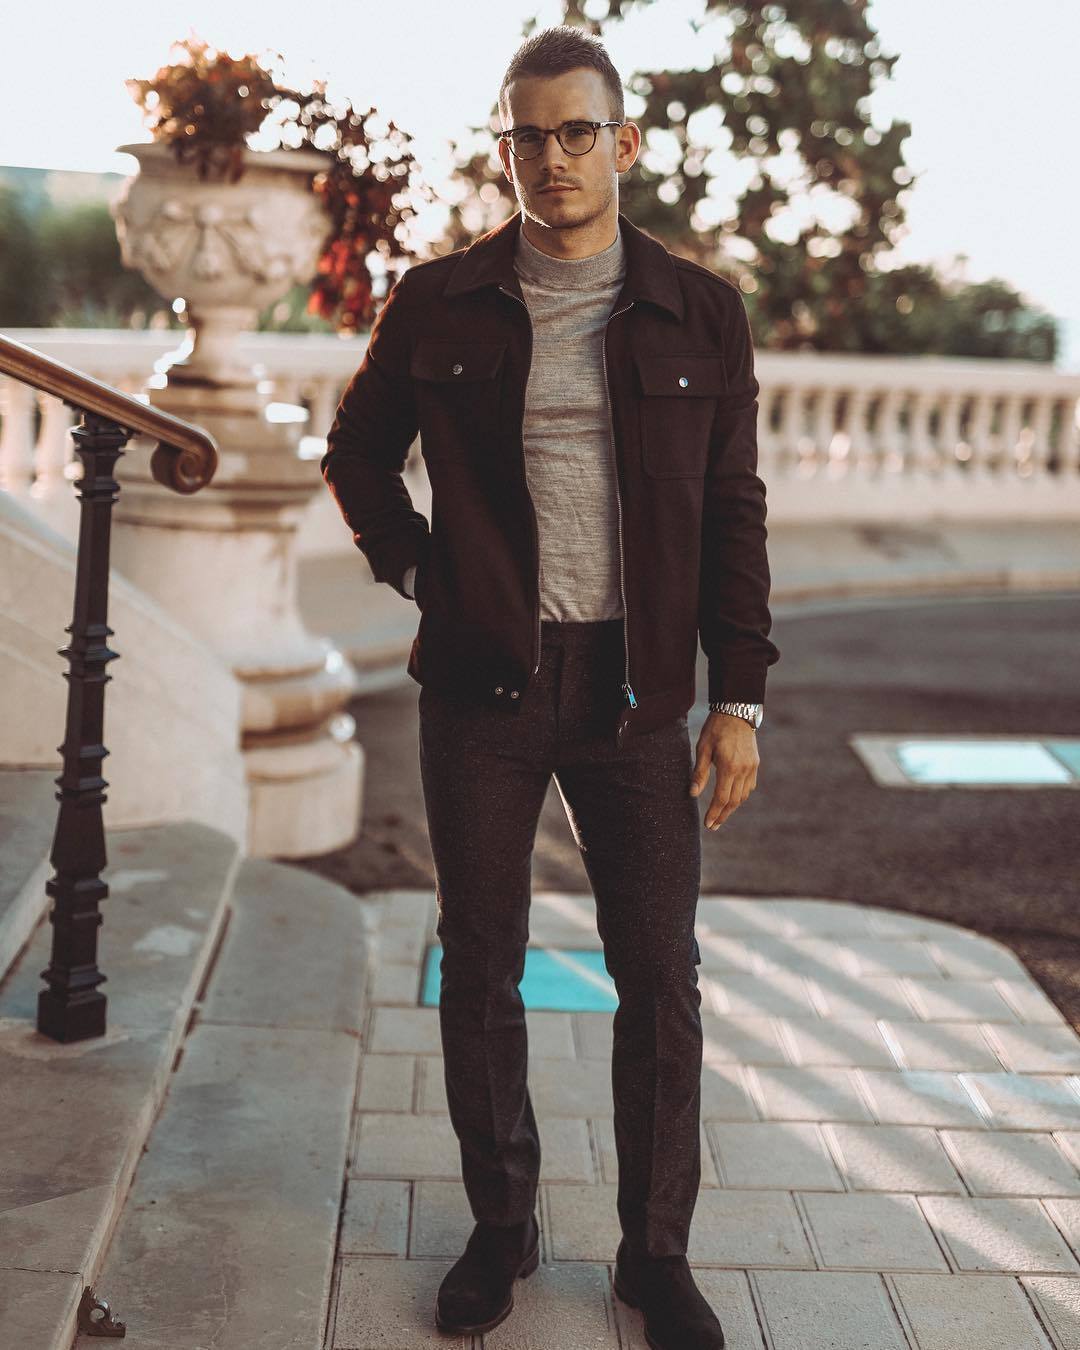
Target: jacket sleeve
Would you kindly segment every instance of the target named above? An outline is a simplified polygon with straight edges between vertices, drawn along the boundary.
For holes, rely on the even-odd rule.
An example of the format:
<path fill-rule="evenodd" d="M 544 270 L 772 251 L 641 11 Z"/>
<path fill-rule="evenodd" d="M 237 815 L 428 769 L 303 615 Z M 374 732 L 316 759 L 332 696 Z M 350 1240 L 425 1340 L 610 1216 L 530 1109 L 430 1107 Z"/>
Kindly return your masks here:
<path fill-rule="evenodd" d="M 402 580 L 408 568 L 418 562 L 428 547 L 429 529 L 426 517 L 415 509 L 401 476 L 405 461 L 418 430 L 417 411 L 409 369 L 410 346 L 406 271 L 394 284 L 373 323 L 363 361 L 344 392 L 327 437 L 327 450 L 320 462 L 320 470 L 360 551 L 366 556 L 376 581 L 388 583 L 408 599 Z"/>
<path fill-rule="evenodd" d="M 768 603 L 771 579 L 766 547 L 766 486 L 757 474 L 757 422 L 759 385 L 755 375 L 751 332 L 742 294 L 736 291 L 725 338 L 726 394 L 719 399 L 711 434 L 704 490 L 699 608 L 699 636 L 708 663 L 708 701 L 732 700 L 763 704 L 768 667 L 778 660 L 781 652 L 768 636 L 772 625 Z"/>

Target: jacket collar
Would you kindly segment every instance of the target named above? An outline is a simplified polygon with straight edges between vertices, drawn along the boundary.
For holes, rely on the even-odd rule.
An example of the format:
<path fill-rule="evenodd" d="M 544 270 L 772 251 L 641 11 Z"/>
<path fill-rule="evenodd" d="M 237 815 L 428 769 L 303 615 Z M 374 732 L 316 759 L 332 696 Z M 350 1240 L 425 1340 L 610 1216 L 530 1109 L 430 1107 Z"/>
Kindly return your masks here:
<path fill-rule="evenodd" d="M 646 300 L 664 308 L 680 321 L 684 318 L 684 303 L 672 258 L 665 246 L 631 222 L 623 213 L 619 211 L 618 220 L 624 242 L 626 269 L 624 283 L 616 304 L 631 300 Z M 464 250 L 452 271 L 443 293 L 449 298 L 489 285 L 504 284 L 516 291 L 518 285 L 514 264 L 515 243 L 522 219 L 521 211 L 517 211 L 506 220 L 476 239 Z"/>

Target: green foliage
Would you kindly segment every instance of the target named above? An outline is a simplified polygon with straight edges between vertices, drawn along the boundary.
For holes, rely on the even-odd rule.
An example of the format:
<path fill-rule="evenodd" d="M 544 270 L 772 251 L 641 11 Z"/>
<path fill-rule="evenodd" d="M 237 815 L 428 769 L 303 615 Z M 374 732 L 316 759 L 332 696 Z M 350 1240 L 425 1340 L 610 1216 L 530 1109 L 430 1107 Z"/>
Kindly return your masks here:
<path fill-rule="evenodd" d="M 157 324 L 172 323 L 171 309 L 141 277 L 123 266 L 113 220 L 106 202 L 67 206 L 43 205 L 30 213 L 13 190 L 0 187 L 0 325 L 14 327 L 121 327 L 144 326 L 152 315 Z"/>
<path fill-rule="evenodd" d="M 12 189 L 0 185 L 0 325 L 15 327 L 34 327 L 42 324 L 46 308 L 43 296 L 43 276 L 39 250 L 31 224 L 21 207 L 18 196 Z"/>

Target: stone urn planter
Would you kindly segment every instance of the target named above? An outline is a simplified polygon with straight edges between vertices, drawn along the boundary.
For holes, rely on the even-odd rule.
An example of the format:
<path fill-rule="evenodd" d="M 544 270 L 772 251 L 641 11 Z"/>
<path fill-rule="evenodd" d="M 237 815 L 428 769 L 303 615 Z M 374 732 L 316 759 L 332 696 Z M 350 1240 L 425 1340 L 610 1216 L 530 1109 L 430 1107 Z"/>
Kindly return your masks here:
<path fill-rule="evenodd" d="M 255 326 L 258 312 L 313 276 L 329 223 L 310 182 L 328 159 L 313 150 L 245 151 L 243 177 L 199 179 L 193 165 L 180 165 L 167 146 L 154 142 L 118 147 L 138 159 L 139 171 L 126 184 L 113 208 L 123 259 L 169 300 L 184 297 L 192 329 L 148 386 L 149 401 L 211 430 L 222 449 L 218 472 L 207 488 L 190 498 L 167 492 L 148 476 L 148 455 L 122 456 L 115 474 L 122 487 L 113 515 L 114 565 L 223 656 L 241 681 L 244 695 L 240 742 L 245 754 L 250 786 L 249 853 L 264 856 L 312 856 L 353 840 L 358 827 L 363 758 L 344 706 L 357 687 L 356 673 L 330 641 L 306 632 L 296 607 L 296 530 L 314 495 L 327 490 L 311 462 L 298 454 L 307 419 L 306 409 L 276 406 L 268 419 L 269 390 L 237 354 L 236 337 Z"/>

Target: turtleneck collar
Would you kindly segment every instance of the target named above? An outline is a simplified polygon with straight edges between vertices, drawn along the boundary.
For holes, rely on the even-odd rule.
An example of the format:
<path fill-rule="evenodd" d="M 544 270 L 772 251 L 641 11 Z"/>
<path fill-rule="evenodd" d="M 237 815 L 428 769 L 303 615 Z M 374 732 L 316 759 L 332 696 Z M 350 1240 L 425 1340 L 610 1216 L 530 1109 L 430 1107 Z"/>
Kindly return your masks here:
<path fill-rule="evenodd" d="M 555 289 L 570 290 L 584 290 L 597 289 L 614 283 L 625 275 L 625 248 L 620 226 L 612 244 L 602 251 L 583 258 L 565 259 L 554 257 L 535 247 L 527 238 L 523 230 L 518 229 L 514 255 L 515 270 L 524 281 Z"/>

